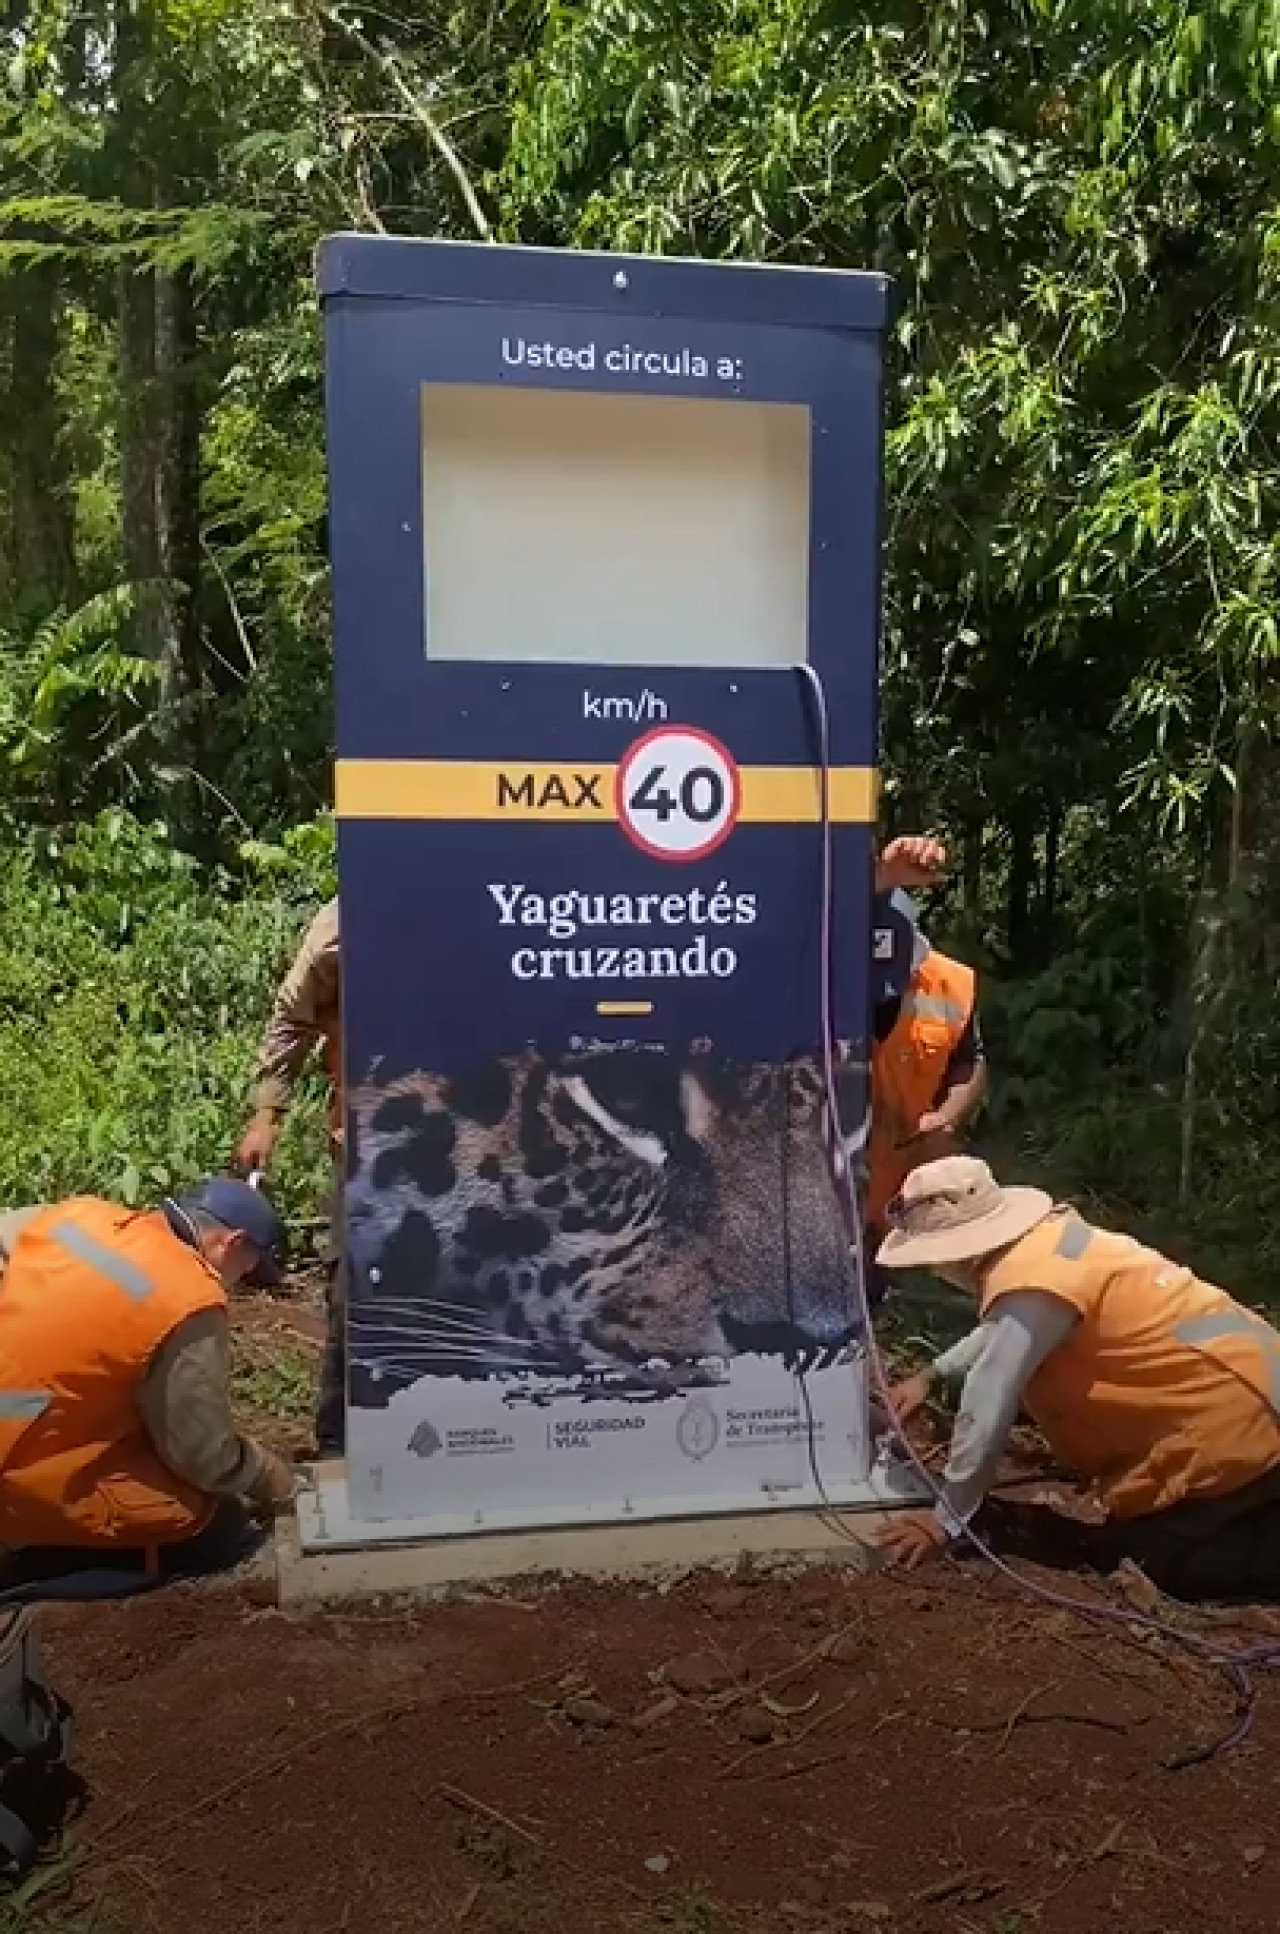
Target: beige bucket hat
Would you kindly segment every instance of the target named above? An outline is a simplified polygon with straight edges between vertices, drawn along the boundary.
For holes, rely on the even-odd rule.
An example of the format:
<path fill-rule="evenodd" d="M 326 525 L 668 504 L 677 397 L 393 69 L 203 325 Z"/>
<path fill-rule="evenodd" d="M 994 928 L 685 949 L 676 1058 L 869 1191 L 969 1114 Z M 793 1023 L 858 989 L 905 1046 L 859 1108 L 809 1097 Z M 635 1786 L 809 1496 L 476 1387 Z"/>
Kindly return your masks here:
<path fill-rule="evenodd" d="M 978 1259 L 1018 1240 L 1054 1212 L 1054 1199 L 1043 1191 L 1028 1187 L 999 1187 L 986 1163 L 975 1158 L 956 1156 L 925 1163 L 911 1172 L 886 1212 L 891 1229 L 878 1250 L 876 1261 L 886 1268 L 910 1268 Z"/>

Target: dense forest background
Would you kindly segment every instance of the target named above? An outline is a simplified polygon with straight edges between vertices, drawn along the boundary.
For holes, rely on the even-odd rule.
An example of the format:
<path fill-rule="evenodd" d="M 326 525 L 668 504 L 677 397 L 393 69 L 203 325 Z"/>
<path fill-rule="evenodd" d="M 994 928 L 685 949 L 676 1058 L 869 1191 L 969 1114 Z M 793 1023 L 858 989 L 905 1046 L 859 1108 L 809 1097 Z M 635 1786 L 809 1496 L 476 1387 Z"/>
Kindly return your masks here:
<path fill-rule="evenodd" d="M 226 1157 L 239 1127 L 253 1042 L 302 920 L 331 884 L 325 480 L 313 247 L 326 231 L 360 229 L 882 268 L 901 285 L 890 382 L 885 730 L 888 828 L 943 830 L 955 851 L 954 883 L 929 910 L 934 931 L 980 964 L 995 1086 L 986 1135 L 1008 1170 L 1054 1183 L 1260 1297 L 1280 1280 L 1280 0 L 866 0 L 476 0 L 387 11 L 307 0 L 7 0 L 0 150 L 0 1203 L 94 1188 L 135 1200 Z M 323 1156 L 314 1094 L 289 1130 L 281 1182 L 294 1215 L 313 1212 Z"/>

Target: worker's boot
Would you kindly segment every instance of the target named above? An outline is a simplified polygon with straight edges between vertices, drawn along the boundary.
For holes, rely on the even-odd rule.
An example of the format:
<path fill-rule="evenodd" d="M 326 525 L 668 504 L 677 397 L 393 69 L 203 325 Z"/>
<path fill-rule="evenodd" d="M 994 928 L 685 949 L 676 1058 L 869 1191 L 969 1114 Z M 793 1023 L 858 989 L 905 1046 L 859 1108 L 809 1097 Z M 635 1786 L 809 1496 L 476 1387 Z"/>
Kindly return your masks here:
<path fill-rule="evenodd" d="M 0 1876 L 12 1883 L 34 1867 L 44 1842 L 56 1829 L 77 1785 L 68 1766 L 72 1740 L 71 1710 L 49 1685 L 34 1608 L 0 1611 Z"/>

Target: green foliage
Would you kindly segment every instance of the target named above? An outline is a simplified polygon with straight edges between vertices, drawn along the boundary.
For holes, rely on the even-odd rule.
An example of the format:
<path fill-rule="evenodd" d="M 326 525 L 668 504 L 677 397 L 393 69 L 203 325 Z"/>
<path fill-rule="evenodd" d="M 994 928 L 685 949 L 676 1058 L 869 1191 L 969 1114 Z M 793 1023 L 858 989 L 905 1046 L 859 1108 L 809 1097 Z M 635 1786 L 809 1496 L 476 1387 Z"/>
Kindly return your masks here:
<path fill-rule="evenodd" d="M 258 839 L 243 842 L 239 855 L 246 869 L 261 882 L 292 903 L 310 910 L 336 892 L 336 848 L 332 820 L 322 819 L 290 827 L 276 844 Z"/>
<path fill-rule="evenodd" d="M 126 626 L 136 602 L 136 587 L 120 584 L 96 595 L 71 613 L 57 611 L 44 618 L 28 640 L 14 633 L 0 640 L 0 808 L 38 813 L 51 807 L 60 817 L 110 794 L 121 772 L 129 775 L 134 796 L 144 790 L 133 763 L 149 734 L 152 701 L 160 678 L 156 663 L 127 649 Z"/>
<path fill-rule="evenodd" d="M 0 1934 L 112 1934 L 94 1915 L 88 1919 L 65 1911 L 65 1902 L 72 1885 L 80 1858 L 73 1848 L 44 1861 L 20 1883 L 6 1890 L 0 1901 Z"/>
<path fill-rule="evenodd" d="M 1280 5 L 1238 0 L 1198 13 L 1173 0 L 1008 0 L 982 11 L 879 0 L 856 18 L 816 0 L 582 0 L 548 9 L 542 41 L 516 73 L 509 148 L 495 182 L 505 234 L 527 240 L 881 268 L 896 279 L 900 297 L 891 370 L 885 725 L 890 809 L 900 826 L 937 825 L 954 835 L 963 880 L 932 917 L 981 965 L 994 1070 L 990 1145 L 1017 1172 L 1050 1178 L 1261 1292 L 1275 1269 L 1280 1139 L 1271 1100 L 1280 1035 L 1272 994 L 1280 953 L 1280 281 Z"/>
<path fill-rule="evenodd" d="M 1234 1011 L 1215 1040 L 1212 1076 L 1202 1107 L 1203 1133 L 1192 1196 L 1183 1206 L 1178 1201 L 1185 1117 L 1180 1047 L 1169 1016 L 1136 1000 L 1122 960 L 1085 948 L 1062 953 L 1043 973 L 1014 982 L 988 982 L 984 1008 L 995 1074 L 991 1109 L 977 1136 L 979 1148 L 999 1171 L 1046 1186 L 1097 1218 L 1151 1241 L 1242 1297 L 1273 1309 L 1280 1305 L 1280 1088 L 1280 1023 L 1272 1009 Z"/>
<path fill-rule="evenodd" d="M 329 805 L 328 627 L 319 334 L 310 274 L 315 245 L 326 232 L 427 219 L 432 229 L 474 231 L 460 146 L 484 155 L 494 143 L 507 62 L 536 8 L 427 10 L 370 24 L 334 5 L 299 11 L 284 0 L 145 0 L 120 10 L 93 0 L 20 0 L 0 29 L 7 85 L 0 107 L 0 505 L 15 541 L 0 548 L 0 654 L 0 730 L 37 680 L 46 700 L 19 761 L 31 784 L 19 805 L 61 818 L 112 803 L 171 817 L 187 845 L 223 855 L 246 831 L 275 833 Z"/>
<path fill-rule="evenodd" d="M 232 1399 L 239 1416 L 270 1419 L 275 1425 L 300 1426 L 310 1422 L 315 1410 L 317 1377 L 314 1356 L 273 1339 L 270 1349 L 246 1352 L 242 1335 L 238 1335 L 231 1382 Z"/>
<path fill-rule="evenodd" d="M 8 1099 L 0 1129 L 0 1204 L 17 1205 L 95 1191 L 130 1203 L 147 1201 L 226 1164 L 248 1112 L 247 1078 L 263 1019 L 331 859 L 327 829 L 300 828 L 244 881 L 201 874 L 159 826 L 145 827 L 116 810 L 59 838 L 13 840 L 0 864 L 0 1083 Z M 326 1183 L 322 1095 L 314 1079 L 297 1105 L 277 1163 L 277 1193 L 285 1210 L 311 1218 Z"/>
<path fill-rule="evenodd" d="M 396 230 L 880 269 L 899 293 L 890 357 L 884 722 L 888 813 L 898 827 L 939 826 L 955 845 L 956 886 L 929 915 L 982 970 L 993 1065 L 992 1146 L 1021 1173 L 1045 1175 L 1256 1287 L 1274 1274 L 1280 1204 L 1279 1032 L 1273 999 L 1280 951 L 1280 0 L 999 0 L 985 9 L 876 0 L 856 13 L 816 0 L 523 0 L 366 14 L 335 0 L 300 10 L 285 0 L 17 0 L 0 41 L 0 760 L 0 1069 L 11 1102 L 0 1137 L 0 1197 L 93 1185 L 137 1195 L 222 1157 L 236 1134 L 251 1043 L 300 923 L 332 885 L 326 493 L 312 250 L 332 229 Z M 295 1206 L 318 1180 L 319 1102 L 312 1094 L 286 1144 L 282 1185 Z"/>
<path fill-rule="evenodd" d="M 585 244 L 880 267 L 899 279 L 897 387 L 888 449 L 891 502 L 887 729 L 909 806 L 926 799 L 933 817 L 1043 817 L 1051 797 L 1130 808 L 1195 835 L 1226 780 L 1242 725 L 1275 719 L 1279 360 L 1276 295 L 1280 120 L 1261 76 L 1280 63 L 1280 9 L 1238 1 L 1197 16 L 1159 0 L 1122 8 L 1059 0 L 920 10 L 883 0 L 855 22 L 815 0 L 587 0 L 550 10 L 541 46 L 518 73 L 509 149 L 498 181 L 507 234 Z"/>

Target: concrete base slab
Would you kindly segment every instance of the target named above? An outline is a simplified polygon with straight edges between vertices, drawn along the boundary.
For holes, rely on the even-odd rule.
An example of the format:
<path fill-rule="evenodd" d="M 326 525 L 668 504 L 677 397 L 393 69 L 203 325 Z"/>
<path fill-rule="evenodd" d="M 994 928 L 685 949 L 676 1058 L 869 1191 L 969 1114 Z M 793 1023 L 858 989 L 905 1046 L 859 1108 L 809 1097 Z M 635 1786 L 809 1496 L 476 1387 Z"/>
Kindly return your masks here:
<path fill-rule="evenodd" d="M 296 1608 L 374 1597 L 443 1596 L 464 1588 L 498 1587 L 516 1580 L 555 1576 L 668 1580 L 696 1569 L 727 1569 L 745 1561 L 767 1568 L 842 1563 L 862 1572 L 877 1568 L 875 1537 L 890 1515 L 883 1508 L 837 1513 L 775 1509 L 768 1512 L 415 1539 L 412 1543 L 304 1550 L 296 1520 L 283 1520 L 277 1530 L 278 1604 Z M 334 1481 L 332 1468 L 322 1477 Z"/>
<path fill-rule="evenodd" d="M 674 1511 L 619 1510 L 620 1499 L 609 1497 L 555 1510 L 536 1510 L 499 1500 L 486 1513 L 447 1511 L 397 1518 L 369 1519 L 355 1512 L 343 1462 L 314 1466 L 304 1473 L 296 1508 L 301 1549 L 308 1555 L 329 1555 L 341 1551 L 457 1540 L 468 1542 L 490 1535 L 547 1534 L 555 1530 L 581 1531 L 654 1522 L 659 1518 L 703 1521 L 722 1515 L 730 1518 L 806 1512 L 822 1518 L 928 1502 L 928 1495 L 911 1469 L 886 1452 L 877 1455 L 863 1478 L 849 1478 L 825 1491 L 810 1482 L 779 1492 L 733 1497 L 689 1491 Z"/>

